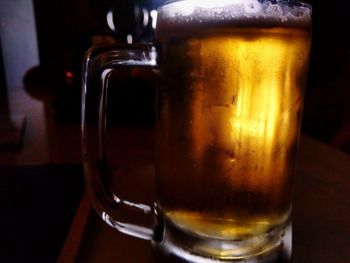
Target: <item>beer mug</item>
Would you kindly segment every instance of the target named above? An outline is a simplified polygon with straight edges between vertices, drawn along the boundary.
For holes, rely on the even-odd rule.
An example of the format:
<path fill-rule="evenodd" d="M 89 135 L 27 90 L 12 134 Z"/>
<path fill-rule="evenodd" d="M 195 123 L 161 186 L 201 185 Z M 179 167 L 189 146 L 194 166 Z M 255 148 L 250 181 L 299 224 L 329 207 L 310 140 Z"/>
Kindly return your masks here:
<path fill-rule="evenodd" d="M 261 259 L 270 252 L 278 250 L 285 246 L 286 230 L 290 223 L 292 188 L 297 152 L 311 38 L 311 5 L 297 1 L 247 0 L 180 0 L 167 2 L 159 8 L 154 44 L 120 45 L 93 48 L 89 50 L 84 61 L 83 84 L 83 156 L 87 189 L 94 208 L 106 223 L 124 233 L 152 241 L 155 247 L 190 262 L 232 261 Z M 106 128 L 106 94 L 111 73 L 122 69 L 135 68 L 153 69 L 158 77 L 157 100 L 155 165 L 156 197 L 154 205 L 137 204 L 123 200 L 110 190 L 105 176 L 106 170 L 104 135 Z M 131 210 L 153 220 L 152 226 L 143 225 L 129 216 Z"/>

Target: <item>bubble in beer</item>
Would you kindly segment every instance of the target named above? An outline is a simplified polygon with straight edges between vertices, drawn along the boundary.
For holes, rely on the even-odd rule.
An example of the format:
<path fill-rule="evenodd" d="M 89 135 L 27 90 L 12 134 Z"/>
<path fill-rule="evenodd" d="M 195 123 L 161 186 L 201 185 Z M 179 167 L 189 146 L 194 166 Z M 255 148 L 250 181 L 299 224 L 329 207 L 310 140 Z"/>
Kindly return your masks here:
<path fill-rule="evenodd" d="M 247 0 L 249 1 L 244 1 L 245 12 L 248 13 L 257 13 L 261 12 L 261 6 L 259 2 L 255 0 Z"/>
<path fill-rule="evenodd" d="M 273 4 L 269 3 L 268 7 L 266 9 L 266 14 L 270 16 L 276 16 L 274 17 L 282 16 L 283 12 L 283 11 L 280 5 L 276 4 Z"/>

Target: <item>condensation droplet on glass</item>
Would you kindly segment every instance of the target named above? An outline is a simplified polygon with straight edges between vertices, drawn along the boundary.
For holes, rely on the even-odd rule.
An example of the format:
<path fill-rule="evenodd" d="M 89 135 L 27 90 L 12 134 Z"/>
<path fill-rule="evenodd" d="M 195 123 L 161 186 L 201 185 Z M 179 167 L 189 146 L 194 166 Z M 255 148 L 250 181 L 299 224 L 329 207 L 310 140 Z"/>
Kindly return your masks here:
<path fill-rule="evenodd" d="M 237 160 L 234 152 L 232 150 L 229 155 L 230 157 L 230 162 L 233 163 L 237 161 L 235 160 Z"/>
<path fill-rule="evenodd" d="M 232 96 L 231 103 L 233 106 L 235 103 L 235 98 L 236 100 L 235 96 Z"/>

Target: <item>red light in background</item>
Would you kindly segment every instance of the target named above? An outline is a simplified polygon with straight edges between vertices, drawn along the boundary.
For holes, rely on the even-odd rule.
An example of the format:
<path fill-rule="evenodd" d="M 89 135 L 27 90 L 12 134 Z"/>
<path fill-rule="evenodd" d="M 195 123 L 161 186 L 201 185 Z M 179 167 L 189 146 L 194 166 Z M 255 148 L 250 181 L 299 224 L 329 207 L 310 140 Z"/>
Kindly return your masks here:
<path fill-rule="evenodd" d="M 72 79 L 74 76 L 74 74 L 70 71 L 66 71 L 65 74 L 66 79 Z"/>
<path fill-rule="evenodd" d="M 65 81 L 68 83 L 73 83 L 74 77 L 74 76 L 73 72 L 69 71 L 65 71 Z"/>

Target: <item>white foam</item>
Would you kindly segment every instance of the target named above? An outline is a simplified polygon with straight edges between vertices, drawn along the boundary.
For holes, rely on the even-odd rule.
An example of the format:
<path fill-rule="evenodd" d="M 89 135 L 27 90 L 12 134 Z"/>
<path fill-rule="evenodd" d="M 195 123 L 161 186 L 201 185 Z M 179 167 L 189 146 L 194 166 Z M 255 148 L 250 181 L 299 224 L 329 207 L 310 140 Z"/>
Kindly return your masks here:
<path fill-rule="evenodd" d="M 257 19 L 270 22 L 278 22 L 288 24 L 288 23 L 295 24 L 309 24 L 311 19 L 311 7 L 303 4 L 288 4 L 278 1 L 274 3 L 267 0 L 263 1 L 253 0 L 181 0 L 183 1 L 170 2 L 159 9 L 159 16 L 162 21 L 179 24 L 187 23 L 196 24 L 196 23 L 220 21 L 233 22 L 246 22 L 253 21 L 257 22 Z"/>

